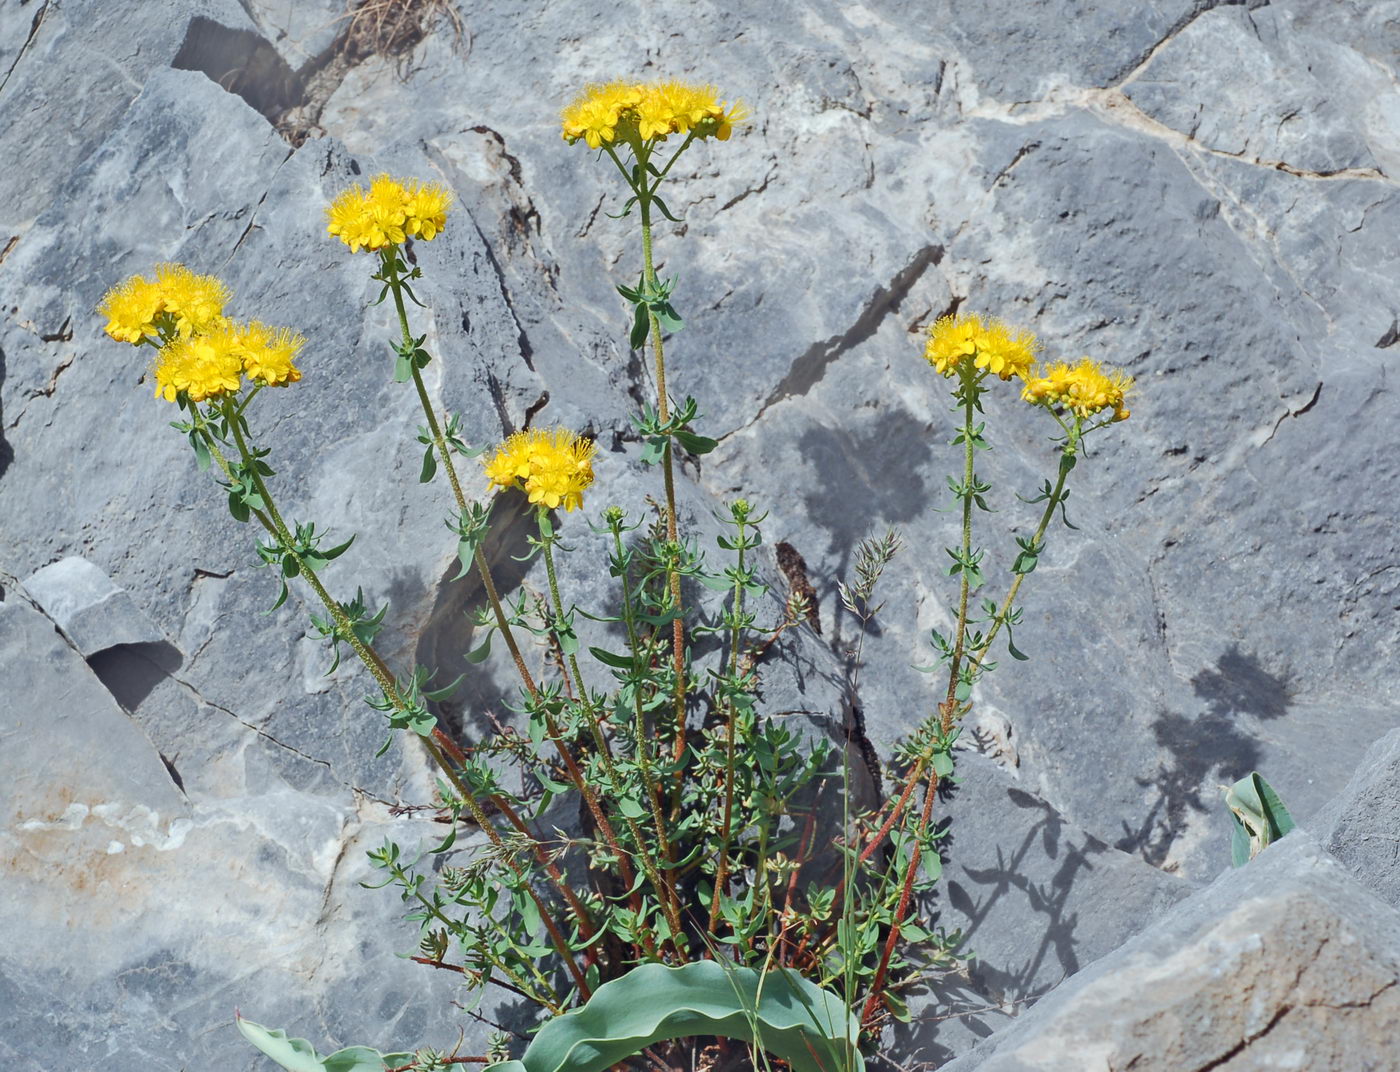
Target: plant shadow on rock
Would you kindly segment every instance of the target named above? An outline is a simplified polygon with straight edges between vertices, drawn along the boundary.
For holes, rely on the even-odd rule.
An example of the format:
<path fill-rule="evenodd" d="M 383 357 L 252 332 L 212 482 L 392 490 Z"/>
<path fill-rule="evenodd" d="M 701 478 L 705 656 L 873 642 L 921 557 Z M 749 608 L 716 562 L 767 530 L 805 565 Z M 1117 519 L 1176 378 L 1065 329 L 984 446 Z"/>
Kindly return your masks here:
<path fill-rule="evenodd" d="M 811 425 L 799 436 L 799 452 L 816 472 L 815 488 L 803 500 L 811 522 L 826 532 L 829 540 L 828 551 L 836 556 L 835 577 L 845 580 L 850 572 L 855 547 L 862 538 L 874 534 L 882 526 L 907 524 L 919 517 L 929 497 L 920 469 L 933 457 L 927 427 L 904 409 L 895 409 L 856 429 Z M 839 626 L 842 615 L 838 611 L 838 628 L 832 630 L 831 644 L 836 651 L 843 650 Z M 868 627 L 873 635 L 879 635 L 878 620 L 872 620 Z"/>
<path fill-rule="evenodd" d="M 1080 970 L 1076 934 L 1080 915 L 1071 908 L 1076 880 L 1095 868 L 1094 857 L 1112 850 L 1086 835 L 1078 845 L 1065 836 L 1065 823 L 1051 804 L 1019 788 L 1002 787 L 1008 806 L 1020 812 L 1039 812 L 1011 851 L 998 844 L 992 866 L 978 867 L 960 863 L 957 840 L 979 841 L 984 832 L 968 829 L 970 814 L 965 810 L 941 823 L 940 853 L 949 864 L 930 898 L 930 908 L 936 910 L 941 897 L 956 914 L 954 921 L 935 911 L 946 925 L 961 927 L 963 941 L 958 953 L 971 958 L 965 971 L 934 978 L 928 985 L 931 1012 L 895 1029 L 900 1052 L 939 1064 L 954 1058 L 959 1052 L 937 1042 L 937 1029 L 928 1025 L 958 1020 L 962 1029 L 983 1038 L 1000 1026 L 1006 1006 L 1032 1003 L 1064 978 Z M 1019 935 L 1040 935 L 1018 963 L 996 963 L 978 947 L 978 935 L 988 926 L 994 935 L 1007 927 L 1006 912 L 1020 913 Z M 984 802 L 976 812 L 994 822 L 1008 811 L 1001 803 Z M 956 784 L 940 789 L 940 800 L 947 805 L 960 792 Z M 1034 862 L 1041 858 L 1052 861 L 1050 877 L 1038 881 L 1031 874 L 1048 870 Z M 1008 897 L 1020 905 L 1004 905 Z M 986 1022 L 994 1014 L 998 1023 Z"/>
<path fill-rule="evenodd" d="M 1195 693 L 1206 705 L 1205 711 L 1193 718 L 1164 710 L 1153 723 L 1155 739 L 1168 756 L 1152 777 L 1139 779 L 1139 784 L 1156 789 L 1158 797 L 1136 830 L 1124 823 L 1124 836 L 1115 844 L 1119 849 L 1138 854 L 1155 867 L 1166 863 L 1172 844 L 1187 822 L 1189 812 L 1205 813 L 1214 805 L 1202 797 L 1206 779 L 1213 773 L 1231 783 L 1259 766 L 1262 754 L 1259 741 L 1242 720 L 1246 717 L 1268 722 L 1285 716 L 1291 704 L 1290 681 L 1267 671 L 1256 658 L 1233 645 L 1221 655 L 1214 669 L 1201 670 L 1191 681 Z"/>
<path fill-rule="evenodd" d="M 439 582 L 432 609 L 419 637 L 415 656 L 417 664 L 435 671 L 430 688 L 441 688 L 465 674 L 456 692 L 436 706 L 458 739 L 483 737 L 495 732 L 487 713 L 493 713 L 504 721 L 511 704 L 518 704 L 515 670 L 499 631 L 491 635 L 491 664 L 471 664 L 466 656 L 481 643 L 473 613 L 486 604 L 485 593 L 475 566 L 457 580 L 462 564 L 455 558 Z M 526 536 L 534 532 L 533 513 L 520 495 L 498 497 L 492 526 L 482 547 L 503 603 L 508 606 L 524 583 L 529 564 L 518 561 L 512 552 L 526 547 Z M 531 635 L 518 629 L 514 631 L 532 673 L 538 673 L 538 654 Z M 485 666 L 499 664 L 502 674 L 509 674 L 504 686 Z"/>

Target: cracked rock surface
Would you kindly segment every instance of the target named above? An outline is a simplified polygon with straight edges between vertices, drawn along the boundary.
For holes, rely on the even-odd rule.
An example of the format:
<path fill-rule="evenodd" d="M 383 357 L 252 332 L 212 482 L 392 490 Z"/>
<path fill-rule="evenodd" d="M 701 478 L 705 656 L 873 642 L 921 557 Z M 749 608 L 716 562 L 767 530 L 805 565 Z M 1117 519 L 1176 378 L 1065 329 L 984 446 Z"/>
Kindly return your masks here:
<path fill-rule="evenodd" d="M 480 593 L 457 573 L 442 484 L 418 486 L 417 401 L 390 378 L 390 318 L 359 259 L 325 236 L 320 207 L 347 184 L 383 169 L 444 180 L 458 197 L 447 232 L 418 250 L 430 394 L 481 444 L 528 424 L 567 424 L 599 439 L 597 503 L 641 508 L 657 477 L 639 465 L 629 413 L 655 392 L 613 287 L 634 277 L 640 255 L 611 174 L 559 138 L 556 113 L 583 82 L 629 71 L 713 81 L 756 113 L 735 139 L 688 152 L 666 199 L 683 223 L 658 233 L 658 251 L 688 325 L 668 346 L 673 394 L 696 396 L 719 449 L 678 473 L 683 526 L 710 540 L 715 508 L 741 492 L 770 512 L 764 534 L 803 557 L 822 626 L 778 647 L 766 671 L 769 702 L 888 753 L 932 705 L 927 631 L 949 625 L 948 396 L 920 357 L 923 329 L 946 311 L 987 311 L 1036 330 L 1056 359 L 1089 355 L 1126 367 L 1140 382 L 1130 421 L 1105 433 L 1075 473 L 1068 518 L 1028 582 L 1019 649 L 978 693 L 963 785 L 943 803 L 952 830 L 939 922 L 969 931 L 970 969 L 929 979 L 918 1020 L 890 1043 L 903 1064 L 955 1057 L 1068 976 L 1073 979 L 1221 871 L 1230 833 L 1216 786 L 1260 768 L 1305 825 L 1345 786 L 1370 746 L 1400 721 L 1394 363 L 1400 296 L 1400 2 L 1152 0 L 1029 5 L 1011 0 L 450 4 L 380 41 L 333 0 L 20 0 L 0 13 L 0 422 L 0 640 L 4 653 L 0 923 L 0 1055 L 14 1068 L 258 1068 L 229 1025 L 233 1007 L 319 1044 L 482 1046 L 484 1028 L 452 1007 L 453 980 L 393 957 L 415 946 L 394 896 L 360 890 L 366 847 L 432 838 L 434 827 L 395 810 L 431 796 L 426 759 L 410 746 L 372 757 L 384 737 L 354 666 L 329 674 L 298 597 L 264 617 L 278 589 L 150 391 L 141 354 L 106 340 L 93 308 L 111 283 L 169 259 L 227 278 L 236 314 L 294 326 L 309 337 L 302 384 L 257 400 L 286 513 L 360 538 L 326 574 L 334 592 L 390 604 L 385 652 L 458 675 Z M 77 555 L 112 580 L 150 632 L 81 656 L 15 581 Z M 988 401 L 992 525 L 1029 533 L 1032 495 L 1053 464 L 1047 430 L 1007 392 Z M 847 695 L 840 668 L 856 634 L 836 595 L 862 535 L 899 526 L 907 547 L 888 570 L 857 696 Z M 1393 853 L 1384 867 L 1323 843 L 1393 900 L 1394 797 L 1380 792 L 1394 759 L 1376 753 L 1338 806 L 1346 843 Z M 510 668 L 493 657 L 440 714 L 468 742 L 508 712 Z M 1285 875 L 1332 957 L 1360 903 Z M 515 564 L 525 520 L 507 517 L 488 548 L 504 588 L 541 587 L 538 565 Z M 1322 1000 L 1270 991 L 1271 1012 L 1203 1060 L 1218 1060 L 1287 1003 L 1291 1012 L 1262 1041 L 1327 1018 Z M 563 562 L 563 583 L 597 610 L 610 589 L 581 552 Z M 1308 995 L 1354 996 L 1330 968 L 1305 980 Z M 1218 942 L 1232 943 L 1265 916 L 1231 909 Z M 987 560 L 999 594 L 1013 545 L 999 533 Z M 1366 972 L 1395 963 L 1361 931 Z M 1204 920 L 1178 951 L 1213 949 Z M 593 538 L 573 514 L 565 531 L 588 551 Z M 1384 995 L 1347 1017 L 1389 1016 Z"/>
<path fill-rule="evenodd" d="M 1180 905 L 1158 923 L 1064 985 L 1011 1026 L 946 1068 L 946 1072 L 1078 1072 L 1130 1068 L 1153 1072 L 1198 1072 L 1296 1068 L 1361 1070 L 1393 1068 L 1395 1036 L 1400 1029 L 1400 913 L 1371 894 L 1307 834 L 1299 831 L 1271 847 L 1247 867 L 1230 873 Z"/>

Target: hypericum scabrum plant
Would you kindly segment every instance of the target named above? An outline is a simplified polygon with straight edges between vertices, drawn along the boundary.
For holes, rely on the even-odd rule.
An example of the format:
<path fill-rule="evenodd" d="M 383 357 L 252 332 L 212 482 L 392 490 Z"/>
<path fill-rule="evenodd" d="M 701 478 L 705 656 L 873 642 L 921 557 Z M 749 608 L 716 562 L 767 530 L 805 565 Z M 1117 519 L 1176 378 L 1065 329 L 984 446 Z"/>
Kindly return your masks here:
<path fill-rule="evenodd" d="M 960 938 L 933 925 L 928 897 L 942 870 L 936 789 L 955 773 L 955 743 L 999 635 L 1016 660 L 1017 595 L 1039 561 L 1087 435 L 1126 418 L 1130 378 L 1091 361 L 1042 363 L 1034 334 L 979 315 L 945 316 L 930 327 L 924 357 L 951 386 L 962 472 L 948 477 L 962 534 L 945 567 L 956 583 L 951 632 L 931 635 L 943 684 L 886 773 L 895 790 L 866 807 L 854 794 L 846 749 L 760 704 L 767 652 L 809 618 L 808 594 L 797 589 L 775 609 L 758 574 L 766 514 L 745 498 L 724 505 L 719 565 L 678 529 L 674 454 L 705 455 L 717 444 L 697 431 L 699 403 L 668 394 L 666 340 L 682 329 L 675 282 L 655 273 L 654 228 L 674 218 L 661 193 L 678 160 L 697 142 L 726 141 L 749 113 L 705 85 L 619 81 L 588 86 L 562 113 L 563 140 L 588 147 L 622 177 L 628 193 L 616 216 L 636 219 L 641 260 L 635 283 L 616 285 L 629 310 L 628 347 L 651 355 L 657 395 L 631 417 L 640 437 L 639 463 L 659 466 L 663 497 L 652 517 L 611 505 L 596 511 L 595 443 L 568 428 L 520 428 L 492 447 L 472 448 L 460 417 L 432 405 L 421 372 L 433 360 L 408 315 L 429 257 L 408 251 L 448 227 L 453 194 L 439 183 L 382 175 L 338 193 L 325 208 L 327 232 L 367 264 L 398 319 L 385 374 L 413 388 L 423 411 L 421 484 L 445 476 L 460 573 L 476 572 L 484 595 L 468 664 L 481 663 L 499 637 L 519 678 L 515 724 L 476 741 L 457 740 L 440 725 L 432 705 L 452 692 L 427 665 L 395 671 L 375 647 L 388 608 L 332 597 L 319 575 L 354 539 L 328 547 L 317 523 L 285 520 L 272 490 L 276 475 L 252 422 L 258 393 L 299 382 L 304 339 L 290 330 L 227 317 L 230 292 L 220 280 L 169 264 L 115 286 L 99 306 L 112 339 L 151 348 L 155 394 L 177 405 L 199 468 L 216 467 L 232 516 L 266 531 L 255 554 L 280 574 L 279 607 L 293 579 L 302 579 L 325 609 L 310 619 L 336 666 L 347 647 L 375 681 L 368 704 L 421 743 L 441 773 L 433 804 L 448 833 L 425 853 L 387 843 L 370 857 L 419 928 L 418 962 L 529 1001 L 554 1020 L 506 1071 L 600 1070 L 643 1050 L 662 1068 L 695 1056 L 687 1034 L 726 1037 L 810 1071 L 862 1068 L 861 1052 L 931 969 L 955 963 Z M 1054 423 L 1059 465 L 1030 503 L 1044 504 L 1032 535 L 1018 538 L 1005 597 L 978 601 L 991 567 L 973 532 L 993 490 L 975 468 L 988 443 L 982 398 L 1005 382 Z M 503 1043 L 481 1058 L 423 1050 L 388 1055 L 357 1046 L 322 1059 L 306 1043 L 240 1020 L 245 1035 L 285 1067 L 420 1070 L 502 1059 Z M 483 549 L 501 498 L 521 500 L 534 525 L 515 557 L 543 560 L 546 591 L 502 597 Z M 875 589 L 901 542 L 894 532 L 862 542 L 840 600 L 860 624 L 849 685 L 856 692 L 865 630 L 882 610 Z M 579 609 L 561 588 L 557 558 L 587 549 L 612 581 L 612 605 Z M 581 618 L 611 625 L 607 647 L 582 643 Z M 458 466 L 474 458 L 486 493 L 476 498 Z M 521 640 L 547 654 L 544 671 L 532 674 Z M 703 588 L 717 593 L 709 605 L 685 595 Z M 458 835 L 478 830 L 485 836 L 464 848 Z M 590 1031 L 584 1050 L 568 1040 Z"/>

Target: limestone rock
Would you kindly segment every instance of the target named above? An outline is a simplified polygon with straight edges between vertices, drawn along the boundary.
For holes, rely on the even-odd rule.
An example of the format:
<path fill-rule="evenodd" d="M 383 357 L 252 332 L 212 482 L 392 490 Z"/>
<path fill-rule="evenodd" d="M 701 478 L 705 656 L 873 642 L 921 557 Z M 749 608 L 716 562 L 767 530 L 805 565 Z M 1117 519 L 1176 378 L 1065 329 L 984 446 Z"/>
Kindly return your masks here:
<path fill-rule="evenodd" d="M 98 567 L 79 556 L 70 556 L 34 572 L 24 582 L 25 590 L 85 657 L 118 645 L 162 643 L 164 638 L 124 590 L 120 588 Z"/>
<path fill-rule="evenodd" d="M 960 955 L 972 957 L 965 970 L 936 977 L 912 1003 L 913 1021 L 893 1032 L 909 1062 L 949 1060 L 1099 958 L 1107 955 L 1193 891 L 1193 884 L 1153 868 L 1139 858 L 1108 846 L 1078 829 L 991 759 L 971 752 L 958 757 L 957 782 L 938 802 L 948 835 L 942 844 L 945 863 L 932 905 L 938 927 L 964 936 Z"/>
<path fill-rule="evenodd" d="M 1400 914 L 1371 894 L 1306 834 L 1293 834 L 1183 903 L 1139 936 L 1066 983 L 1010 1027 L 946 1067 L 949 1072 L 1089 1072 L 1130 1067 L 1150 1072 L 1303 1068 L 1377 1070 L 1394 1067 L 1394 1040 L 1400 1029 Z"/>
<path fill-rule="evenodd" d="M 1319 813 L 1309 826 L 1326 848 L 1355 874 L 1362 883 L 1384 901 L 1400 910 L 1400 730 L 1394 730 L 1373 745 L 1343 791 Z"/>

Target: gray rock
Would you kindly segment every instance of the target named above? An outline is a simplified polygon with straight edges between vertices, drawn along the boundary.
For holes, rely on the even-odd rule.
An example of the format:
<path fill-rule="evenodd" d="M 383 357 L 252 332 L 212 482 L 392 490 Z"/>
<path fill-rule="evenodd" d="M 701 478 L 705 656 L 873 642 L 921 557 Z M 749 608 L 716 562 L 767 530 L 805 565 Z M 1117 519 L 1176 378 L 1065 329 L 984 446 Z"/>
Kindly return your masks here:
<path fill-rule="evenodd" d="M 937 978 L 912 1004 L 912 1023 L 896 1031 L 901 1052 L 910 1061 L 947 1061 L 1100 957 L 1107 955 L 1193 891 L 1193 884 L 1151 867 L 1137 857 L 1112 848 L 1066 822 L 1052 806 L 1019 784 L 1015 777 L 989 758 L 970 752 L 959 756 L 956 785 L 941 795 L 938 810 L 945 818 L 943 879 L 930 906 L 941 929 L 964 936 L 960 954 L 973 958 L 964 969 Z"/>
<path fill-rule="evenodd" d="M 1393 1067 L 1395 1034 L 1400 1028 L 1400 914 L 1373 896 L 1306 834 L 1292 834 L 1239 871 L 1230 872 L 1111 955 L 1067 982 L 1014 1024 L 945 1068 L 950 1072 L 1063 1072 L 1131 1067 L 1166 1072 L 1292 1068 L 1378 1070 Z"/>
<path fill-rule="evenodd" d="M 1356 875 L 1363 884 L 1379 897 L 1396 908 L 1400 908 L 1400 730 L 1394 730 L 1373 745 L 1343 791 L 1312 820 L 1309 827 L 1323 845 Z"/>
<path fill-rule="evenodd" d="M 70 556 L 36 571 L 25 580 L 24 589 L 63 632 L 84 657 L 118 645 L 163 643 L 164 638 L 124 590 L 120 588 L 98 567 L 79 556 Z"/>
<path fill-rule="evenodd" d="M 0 807 L 0 866 L 6 878 L 0 914 L 0 1057 L 23 1072 L 106 1063 L 122 1068 L 261 1067 L 238 1038 L 231 1022 L 237 1005 L 250 1018 L 295 1026 L 325 1042 L 366 1040 L 363 1010 L 372 1008 L 385 1049 L 394 1037 L 431 1038 L 448 1048 L 455 1039 L 452 979 L 432 977 L 394 955 L 413 946 L 412 936 L 398 924 L 397 899 L 364 897 L 358 884 L 373 877 L 363 854 L 393 836 L 412 846 L 433 835 L 432 824 L 394 819 L 383 805 L 362 795 L 299 790 L 281 774 L 277 742 L 251 731 L 217 758 L 218 769 L 197 773 L 161 754 L 49 620 L 18 597 L 0 601 L 0 663 L 7 668 L 2 712 L 7 733 L 0 768 L 6 791 Z"/>

